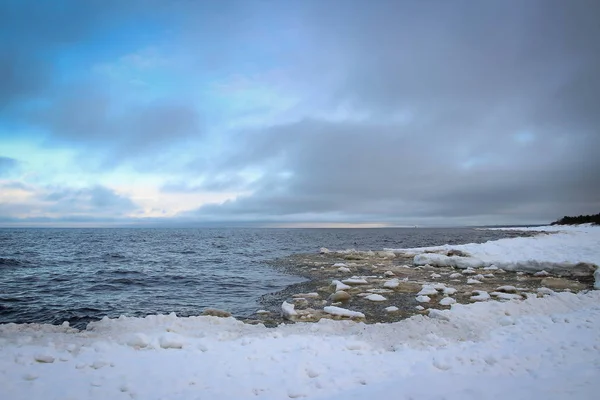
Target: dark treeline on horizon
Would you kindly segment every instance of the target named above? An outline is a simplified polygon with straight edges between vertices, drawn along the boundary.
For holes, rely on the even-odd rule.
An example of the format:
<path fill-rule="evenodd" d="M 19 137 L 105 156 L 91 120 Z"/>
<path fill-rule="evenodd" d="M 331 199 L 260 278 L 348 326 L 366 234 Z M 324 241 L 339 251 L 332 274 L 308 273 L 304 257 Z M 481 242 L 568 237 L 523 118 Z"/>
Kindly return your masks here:
<path fill-rule="evenodd" d="M 575 217 L 569 216 L 565 216 L 557 221 L 553 221 L 551 225 L 572 225 L 588 223 L 592 223 L 600 226 L 600 213 L 593 215 L 587 215 L 573 216 Z"/>

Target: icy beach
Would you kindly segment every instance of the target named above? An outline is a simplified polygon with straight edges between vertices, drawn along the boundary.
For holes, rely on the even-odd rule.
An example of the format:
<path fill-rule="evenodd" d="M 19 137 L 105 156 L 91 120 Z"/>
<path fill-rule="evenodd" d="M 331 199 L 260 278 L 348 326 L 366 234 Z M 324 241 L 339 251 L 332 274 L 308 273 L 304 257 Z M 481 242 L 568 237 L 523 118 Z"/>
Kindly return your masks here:
<path fill-rule="evenodd" d="M 396 323 L 367 325 L 361 322 L 322 320 L 317 323 L 299 323 L 271 328 L 243 323 L 232 318 L 204 317 L 181 318 L 171 315 L 110 319 L 89 323 L 87 330 L 79 331 L 66 326 L 0 324 L 0 399 L 283 399 L 287 398 L 356 399 L 378 396 L 397 399 L 493 399 L 499 398 L 594 399 L 600 390 L 600 291 L 560 292 L 547 288 L 522 300 L 510 299 L 511 288 L 505 288 L 502 302 L 481 293 L 481 301 L 466 305 L 449 303 L 451 309 L 435 310 Z M 396 254 L 413 254 L 415 265 L 452 266 L 463 272 L 468 268 L 491 272 L 501 269 L 567 275 L 571 269 L 577 274 L 600 264 L 600 227 L 545 227 L 536 229 L 559 232 L 531 237 L 507 239 L 480 244 L 411 249 L 393 249 Z M 439 290 L 433 285 L 422 287 L 420 296 L 426 297 Z M 371 296 L 372 303 L 383 308 L 391 307 L 378 296 Z M 295 310 L 287 304 L 282 310 L 292 314 Z M 344 314 L 342 306 L 328 311 Z M 397 282 L 390 276 L 388 288 Z M 449 291 L 444 296 L 448 300 L 453 293 Z M 600 280 L 596 271 L 596 286 Z"/>

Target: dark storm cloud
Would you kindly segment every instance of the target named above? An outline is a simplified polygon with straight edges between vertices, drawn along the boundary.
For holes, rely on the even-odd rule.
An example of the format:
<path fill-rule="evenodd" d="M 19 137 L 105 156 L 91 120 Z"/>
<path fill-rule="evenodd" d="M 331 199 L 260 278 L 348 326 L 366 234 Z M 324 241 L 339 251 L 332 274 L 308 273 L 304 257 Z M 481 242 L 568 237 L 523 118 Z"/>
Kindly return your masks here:
<path fill-rule="evenodd" d="M 255 194 L 222 204 L 205 206 L 196 211 L 201 215 L 243 216 L 276 215 L 290 219 L 305 215 L 330 216 L 339 212 L 350 220 L 405 222 L 422 218 L 434 221 L 543 222 L 564 214 L 594 212 L 600 207 L 600 161 L 595 153 L 600 146 L 599 119 L 600 90 L 598 3 L 591 1 L 563 2 L 381 2 L 363 8 L 341 7 L 341 3 L 331 2 L 309 14 L 320 46 L 315 46 L 315 61 L 336 69 L 339 76 L 327 101 L 333 107 L 342 105 L 352 112 L 369 116 L 358 122 L 342 122 L 314 119 L 272 127 L 259 132 L 247 132 L 240 138 L 242 151 L 220 164 L 218 168 L 264 167 L 269 172 L 254 186 Z M 393 114 L 404 114 L 404 120 L 394 121 Z"/>

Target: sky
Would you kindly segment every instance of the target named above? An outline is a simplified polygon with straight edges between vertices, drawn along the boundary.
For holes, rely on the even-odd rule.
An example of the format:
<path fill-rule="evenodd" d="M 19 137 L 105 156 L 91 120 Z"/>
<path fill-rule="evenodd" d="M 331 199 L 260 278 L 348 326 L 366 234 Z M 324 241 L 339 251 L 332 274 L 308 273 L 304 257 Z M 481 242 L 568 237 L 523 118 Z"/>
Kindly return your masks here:
<path fill-rule="evenodd" d="M 565 215 L 593 214 L 600 211 L 600 4 L 594 0 L 403 1 L 399 0 L 231 0 L 212 1 L 176 0 L 5 0 L 0 3 L 0 226 L 445 226 L 548 223 Z"/>

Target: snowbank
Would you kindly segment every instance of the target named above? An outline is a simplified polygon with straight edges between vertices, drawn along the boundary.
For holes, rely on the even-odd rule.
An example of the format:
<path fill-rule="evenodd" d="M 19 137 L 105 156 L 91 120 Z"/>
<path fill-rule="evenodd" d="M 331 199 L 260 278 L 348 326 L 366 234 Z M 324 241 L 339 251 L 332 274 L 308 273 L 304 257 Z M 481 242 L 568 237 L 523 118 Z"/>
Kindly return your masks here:
<path fill-rule="evenodd" d="M 386 249 L 398 253 L 406 255 L 414 255 L 414 265 L 427 265 L 446 266 L 464 269 L 468 268 L 495 267 L 513 271 L 536 272 L 544 270 L 558 275 L 573 276 L 590 276 L 594 274 L 596 288 L 600 288 L 600 272 L 596 271 L 600 263 L 600 227 L 587 225 L 580 226 L 557 226 L 530 228 L 509 228 L 553 233 L 541 233 L 537 236 L 503 239 L 480 244 L 448 245 L 422 248 L 400 249 Z"/>
<path fill-rule="evenodd" d="M 254 398 L 264 399 L 305 398 L 333 399 L 392 398 L 445 399 L 526 398 L 562 399 L 567 398 L 594 398 L 600 389 L 598 348 L 600 341 L 600 291 L 579 294 L 554 293 L 550 296 L 505 303 L 491 301 L 469 305 L 453 305 L 451 310 L 431 312 L 431 317 L 420 316 L 392 324 L 367 325 L 355 322 L 322 320 L 316 324 L 300 323 L 271 329 L 244 324 L 232 318 L 202 317 L 179 318 L 173 315 L 105 320 L 90 324 L 89 331 L 77 332 L 65 326 L 7 324 L 0 327 L 0 394 L 3 399 L 159 399 L 163 398 L 192 399 L 231 399 Z"/>

